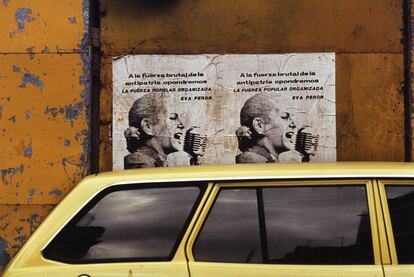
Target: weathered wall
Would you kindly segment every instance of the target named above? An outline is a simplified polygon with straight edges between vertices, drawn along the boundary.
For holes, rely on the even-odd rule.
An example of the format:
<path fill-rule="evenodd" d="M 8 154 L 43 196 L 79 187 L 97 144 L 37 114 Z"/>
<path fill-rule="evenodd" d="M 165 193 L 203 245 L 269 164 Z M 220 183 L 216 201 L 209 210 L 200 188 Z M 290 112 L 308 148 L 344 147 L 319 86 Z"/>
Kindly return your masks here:
<path fill-rule="evenodd" d="M 0 40 L 0 170 L 1 174 L 0 187 L 0 270 L 17 251 L 43 219 L 63 197 L 89 170 L 89 103 L 90 95 L 88 21 L 88 0 L 39 1 L 33 0 L 3 0 L 0 4 L 0 21 L 1 25 Z"/>
<path fill-rule="evenodd" d="M 359 160 L 400 161 L 404 159 L 404 107 L 402 87 L 404 79 L 403 27 L 403 0 L 205 0 L 101 0 L 101 41 L 102 53 L 101 66 L 99 166 L 101 171 L 112 170 L 112 149 L 110 135 L 112 120 L 112 83 L 111 60 L 113 56 L 128 54 L 266 53 L 319 52 L 337 52 L 337 127 L 338 161 Z M 60 200 L 88 171 L 90 159 L 90 104 L 89 48 L 88 29 L 88 0 L 63 0 L 59 1 L 31 0 L 1 0 L 0 8 L 0 109 L 0 269 L 17 250 L 41 221 Z"/>
<path fill-rule="evenodd" d="M 403 0 L 261 0 L 211 0 L 207 1 L 185 0 L 101 0 L 101 45 L 103 53 L 101 68 L 101 91 L 100 170 L 110 170 L 112 166 L 112 152 L 110 135 L 112 108 L 111 60 L 113 56 L 130 54 L 258 53 L 336 52 L 337 92 L 337 152 L 339 161 L 404 161 L 404 99 L 402 90 L 404 78 L 403 31 Z"/>

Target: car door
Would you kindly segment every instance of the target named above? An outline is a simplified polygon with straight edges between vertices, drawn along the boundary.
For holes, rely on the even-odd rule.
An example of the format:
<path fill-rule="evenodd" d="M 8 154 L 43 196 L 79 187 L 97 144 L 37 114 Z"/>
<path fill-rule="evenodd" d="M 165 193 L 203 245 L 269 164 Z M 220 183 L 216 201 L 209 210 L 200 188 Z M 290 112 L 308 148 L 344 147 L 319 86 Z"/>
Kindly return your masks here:
<path fill-rule="evenodd" d="M 216 184 L 190 237 L 187 249 L 191 277 L 221 276 L 226 277 L 244 276 L 249 277 L 282 276 L 383 276 L 380 254 L 372 182 L 368 180 L 329 180 L 307 181 L 295 180 L 297 181 L 221 183 Z"/>
<path fill-rule="evenodd" d="M 185 242 L 190 233 L 188 229 L 194 225 L 196 216 L 200 213 L 202 203 L 206 201 L 208 192 L 212 186 L 184 184 L 146 185 L 119 185 L 106 189 L 98 194 L 71 219 L 51 240 L 39 254 L 26 260 L 22 259 L 22 263 L 26 263 L 25 270 L 12 276 L 72 277 L 76 276 L 89 277 L 131 277 L 135 276 L 158 277 L 188 277 L 187 261 L 184 250 Z M 36 264 L 32 268 L 26 264 Z"/>
<path fill-rule="evenodd" d="M 390 251 L 391 263 L 384 266 L 385 277 L 403 277 L 414 276 L 414 180 L 396 180 L 379 180 L 378 183 L 382 208 L 384 216 L 385 226 Z"/>

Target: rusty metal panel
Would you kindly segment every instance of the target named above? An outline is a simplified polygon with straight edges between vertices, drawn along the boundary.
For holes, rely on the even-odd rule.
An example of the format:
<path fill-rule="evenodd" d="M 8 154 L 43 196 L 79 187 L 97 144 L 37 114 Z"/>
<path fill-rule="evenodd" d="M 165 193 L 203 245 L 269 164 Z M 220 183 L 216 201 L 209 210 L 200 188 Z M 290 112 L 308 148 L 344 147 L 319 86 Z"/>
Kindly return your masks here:
<path fill-rule="evenodd" d="M 4 205 L 0 204 L 0 272 L 1 274 L 2 268 L 9 260 L 16 253 L 37 227 L 50 212 L 54 207 L 54 205 Z"/>
<path fill-rule="evenodd" d="M 117 55 L 131 53 L 174 54 L 197 53 L 270 53 L 315 52 L 325 51 L 329 52 L 364 53 L 370 52 L 379 53 L 383 52 L 392 53 L 402 52 L 403 48 L 401 43 L 403 23 L 403 1 L 397 0 L 275 0 L 271 1 L 225 0 L 196 1 L 192 0 L 167 1 L 121 0 L 102 0 L 101 39 L 103 52 L 107 55 Z"/>
<path fill-rule="evenodd" d="M 112 57 L 102 57 L 101 62 L 101 69 L 100 76 L 101 80 L 100 103 L 100 133 L 99 156 L 99 167 L 100 171 L 112 171 L 112 142 L 111 138 L 112 118 Z"/>
<path fill-rule="evenodd" d="M 1 175 L 0 186 L 0 204 L 55 204 L 88 172 L 89 133 L 88 119 L 89 87 L 89 77 L 84 54 L 1 54 L 0 59 L 0 158 L 0 171 Z"/>
<path fill-rule="evenodd" d="M 403 75 L 403 54 L 349 54 L 347 55 L 337 55 L 337 145 L 339 161 L 404 161 L 404 96 L 402 91 Z"/>
<path fill-rule="evenodd" d="M 15 1 L 3 0 L 0 4 L 0 17 L 2 25 L 0 35 L 0 53 L 40 53 L 78 51 L 85 50 L 88 46 L 87 36 L 88 20 L 88 1 L 84 0 L 74 1 L 70 0 L 52 1 L 43 1 L 23 0 Z"/>

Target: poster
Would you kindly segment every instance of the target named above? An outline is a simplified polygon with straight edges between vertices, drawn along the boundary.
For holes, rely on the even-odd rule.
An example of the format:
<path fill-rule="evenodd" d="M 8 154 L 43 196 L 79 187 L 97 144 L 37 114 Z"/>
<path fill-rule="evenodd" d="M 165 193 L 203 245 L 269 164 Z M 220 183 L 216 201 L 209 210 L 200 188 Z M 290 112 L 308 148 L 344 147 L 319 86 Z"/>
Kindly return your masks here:
<path fill-rule="evenodd" d="M 307 54 L 211 55 L 130 55 L 113 58 L 113 170 L 119 170 L 132 168 L 213 164 L 292 162 L 325 162 L 336 161 L 335 67 L 335 53 L 311 53 Z"/>

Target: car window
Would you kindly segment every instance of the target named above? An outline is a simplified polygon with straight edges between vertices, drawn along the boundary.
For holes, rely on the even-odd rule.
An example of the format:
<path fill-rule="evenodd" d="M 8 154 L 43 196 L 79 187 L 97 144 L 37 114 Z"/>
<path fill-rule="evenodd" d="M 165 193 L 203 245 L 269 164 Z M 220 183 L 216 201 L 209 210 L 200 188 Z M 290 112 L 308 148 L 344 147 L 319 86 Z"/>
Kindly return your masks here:
<path fill-rule="evenodd" d="M 174 187 L 133 189 L 129 186 L 105 191 L 96 197 L 56 236 L 43 252 L 44 257 L 54 260 L 76 263 L 83 263 L 107 261 L 152 260 L 166 260 L 171 259 L 174 251 L 201 191 L 199 187 Z"/>
<path fill-rule="evenodd" d="M 245 263 L 259 263 L 262 261 L 257 201 L 255 189 L 224 189 L 219 192 L 213 207 L 196 241 L 193 249 L 193 253 L 196 259 L 200 261 L 222 262 Z"/>
<path fill-rule="evenodd" d="M 398 261 L 399 264 L 413 264 L 414 262 L 414 220 L 414 186 L 395 186 L 391 185 L 389 186 L 385 186 L 387 199 L 392 226 Z"/>
<path fill-rule="evenodd" d="M 373 264 L 374 262 L 370 222 L 368 211 L 367 198 L 364 186 L 311 186 L 307 187 L 279 187 L 263 189 L 263 199 L 268 249 L 268 263 L 293 264 Z"/>
<path fill-rule="evenodd" d="M 200 231 L 193 247 L 195 261 L 247 263 L 300 264 L 374 264 L 374 258 L 369 213 L 365 185 L 355 186 L 302 186 L 239 188 L 227 188 L 220 190 L 215 202 Z"/>

